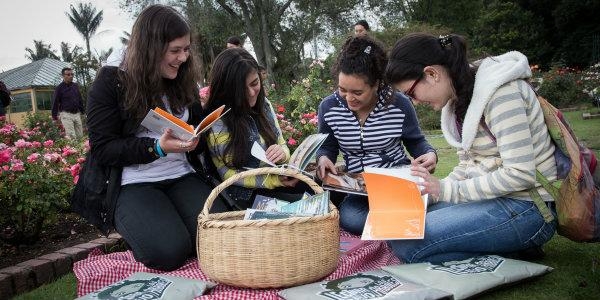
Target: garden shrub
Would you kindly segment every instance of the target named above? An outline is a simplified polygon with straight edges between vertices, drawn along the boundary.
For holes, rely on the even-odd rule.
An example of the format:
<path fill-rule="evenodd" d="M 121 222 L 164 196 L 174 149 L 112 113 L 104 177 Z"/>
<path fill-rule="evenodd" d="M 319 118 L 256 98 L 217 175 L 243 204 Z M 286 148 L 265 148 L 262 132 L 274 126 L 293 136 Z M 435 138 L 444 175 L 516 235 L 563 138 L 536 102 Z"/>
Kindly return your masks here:
<path fill-rule="evenodd" d="M 415 108 L 417 116 L 421 130 L 437 130 L 441 129 L 440 119 L 441 117 L 441 112 L 437 112 L 427 105 L 416 105 Z"/>
<path fill-rule="evenodd" d="M 559 108 L 573 107 L 585 103 L 591 103 L 592 99 L 584 90 L 584 84 L 582 80 L 581 73 L 571 68 L 562 67 L 564 68 L 555 68 L 543 75 L 543 80 L 538 91 L 539 94 L 544 97 L 555 106 Z"/>
<path fill-rule="evenodd" d="M 68 199 L 72 188 L 78 177 L 87 143 L 78 143 L 72 146 L 66 144 L 69 143 L 61 138 L 57 140 L 47 139 L 45 133 L 37 126 L 31 129 L 18 129 L 14 124 L 5 122 L 4 118 L 0 116 L 0 207 L 0 239 L 13 245 L 33 243 L 37 240 L 44 225 L 56 218 L 58 213 L 68 208 Z"/>

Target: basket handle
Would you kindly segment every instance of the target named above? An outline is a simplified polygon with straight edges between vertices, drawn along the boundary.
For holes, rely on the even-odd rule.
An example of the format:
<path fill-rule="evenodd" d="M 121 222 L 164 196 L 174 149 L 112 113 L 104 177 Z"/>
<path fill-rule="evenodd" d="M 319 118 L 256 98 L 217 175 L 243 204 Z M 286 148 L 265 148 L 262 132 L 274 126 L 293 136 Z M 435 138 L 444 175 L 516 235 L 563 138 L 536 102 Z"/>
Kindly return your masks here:
<path fill-rule="evenodd" d="M 262 168 L 258 168 L 241 172 L 232 176 L 221 183 L 212 190 L 205 202 L 201 215 L 207 216 L 212 205 L 217 196 L 226 188 L 237 181 L 246 177 L 261 175 L 274 174 L 296 178 L 304 182 L 310 186 L 315 193 L 322 193 L 323 191 L 322 187 L 315 183 L 314 180 L 297 170 L 292 168 L 282 167 L 278 168 L 274 167 L 266 167 Z"/>

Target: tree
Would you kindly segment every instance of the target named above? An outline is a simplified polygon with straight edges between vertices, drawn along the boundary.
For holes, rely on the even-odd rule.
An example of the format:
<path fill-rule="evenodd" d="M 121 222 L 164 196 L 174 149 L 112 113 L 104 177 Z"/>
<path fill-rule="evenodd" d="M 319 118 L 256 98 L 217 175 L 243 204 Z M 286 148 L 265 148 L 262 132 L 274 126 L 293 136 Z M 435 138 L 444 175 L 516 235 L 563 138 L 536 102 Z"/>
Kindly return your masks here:
<path fill-rule="evenodd" d="M 77 7 L 70 5 L 70 15 L 69 12 L 64 13 L 69 17 L 69 19 L 84 39 L 86 44 L 87 54 L 90 59 L 91 57 L 91 53 L 90 42 L 91 36 L 95 33 L 103 19 L 103 12 L 101 9 L 98 13 L 92 3 L 78 3 Z"/>
<path fill-rule="evenodd" d="M 66 42 L 61 42 L 61 56 L 63 61 L 66 62 L 73 62 L 75 58 L 81 55 L 82 48 L 76 44 L 71 50 L 71 46 Z"/>
<path fill-rule="evenodd" d="M 491 55 L 497 55 L 512 50 L 517 50 L 525 54 L 532 63 L 539 63 L 542 57 L 551 50 L 548 43 L 543 39 L 545 31 L 540 18 L 530 11 L 525 10 L 515 3 L 503 1 L 495 1 L 484 10 L 474 26 L 472 42 L 474 51 L 484 54 Z"/>
<path fill-rule="evenodd" d="M 56 51 L 51 48 L 51 44 L 47 44 L 40 40 L 34 40 L 34 47 L 33 49 L 26 47 L 25 49 L 29 54 L 24 56 L 32 61 L 36 61 L 44 58 L 48 58 L 59 59 L 59 58 L 55 53 Z"/>

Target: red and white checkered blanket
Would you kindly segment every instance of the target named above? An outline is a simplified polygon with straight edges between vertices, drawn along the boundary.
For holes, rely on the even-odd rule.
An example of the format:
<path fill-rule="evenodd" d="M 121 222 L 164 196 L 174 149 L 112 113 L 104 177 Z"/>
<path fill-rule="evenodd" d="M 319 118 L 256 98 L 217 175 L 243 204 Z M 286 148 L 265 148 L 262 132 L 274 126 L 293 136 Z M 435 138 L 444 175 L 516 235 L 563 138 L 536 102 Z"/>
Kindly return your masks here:
<path fill-rule="evenodd" d="M 73 269 L 78 282 L 77 292 L 78 296 L 82 296 L 125 278 L 136 272 L 163 273 L 169 275 L 211 281 L 199 268 L 197 259 L 191 259 L 183 266 L 177 270 L 169 272 L 162 272 L 147 268 L 142 263 L 136 262 L 131 251 L 104 254 L 99 250 L 95 250 L 90 253 L 88 258 L 75 263 Z M 346 255 L 340 255 L 337 269 L 324 280 L 331 280 L 343 277 L 359 272 L 377 269 L 386 265 L 399 264 L 400 262 L 392 253 L 386 243 L 381 241 L 367 241 L 361 247 Z M 238 288 L 226 285 L 219 284 L 198 299 L 279 299 L 277 293 L 279 289 L 263 289 L 259 290 Z M 341 235 L 350 235 L 345 232 Z"/>

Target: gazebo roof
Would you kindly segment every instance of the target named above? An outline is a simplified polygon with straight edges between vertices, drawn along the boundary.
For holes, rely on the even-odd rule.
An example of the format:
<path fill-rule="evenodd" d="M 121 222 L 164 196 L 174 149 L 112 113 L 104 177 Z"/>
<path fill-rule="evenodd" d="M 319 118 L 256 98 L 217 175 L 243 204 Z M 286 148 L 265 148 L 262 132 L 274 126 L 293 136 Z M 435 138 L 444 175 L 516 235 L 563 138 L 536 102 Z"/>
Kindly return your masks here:
<path fill-rule="evenodd" d="M 45 58 L 22 66 L 0 73 L 0 81 L 3 81 L 10 90 L 14 90 L 42 86 L 55 86 L 62 82 L 62 78 L 60 74 L 62 68 L 69 66 L 69 63 L 49 58 Z"/>

